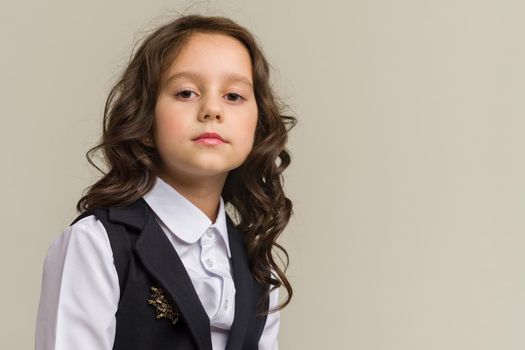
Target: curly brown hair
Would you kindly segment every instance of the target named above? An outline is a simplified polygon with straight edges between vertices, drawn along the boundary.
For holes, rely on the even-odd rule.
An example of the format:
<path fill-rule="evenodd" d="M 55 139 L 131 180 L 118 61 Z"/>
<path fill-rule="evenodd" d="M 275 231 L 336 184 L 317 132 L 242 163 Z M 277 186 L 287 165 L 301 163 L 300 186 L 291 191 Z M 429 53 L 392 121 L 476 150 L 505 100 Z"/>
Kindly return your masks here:
<path fill-rule="evenodd" d="M 297 117 L 282 115 L 287 105 L 279 98 L 270 85 L 270 67 L 255 37 L 246 28 L 224 16 L 206 16 L 194 14 L 180 16 L 155 30 L 144 39 L 117 82 L 111 90 L 105 104 L 102 135 L 98 144 L 85 153 L 89 163 L 100 171 L 104 176 L 86 189 L 76 207 L 79 213 L 96 207 L 125 206 L 138 200 L 153 187 L 162 160 L 155 148 L 145 146 L 140 140 L 153 133 L 155 107 L 158 94 L 164 83 L 164 76 L 168 68 L 193 33 L 212 33 L 225 34 L 237 39 L 248 49 L 251 58 L 255 96 L 258 110 L 258 117 L 252 150 L 242 165 L 229 172 L 221 194 L 226 204 L 233 208 L 237 220 L 236 227 L 245 234 L 246 248 L 251 261 L 252 274 L 259 283 L 268 288 L 258 305 L 259 316 L 267 313 L 260 309 L 268 299 L 271 290 L 284 285 L 287 291 L 287 299 L 268 313 L 283 309 L 290 301 L 293 294 L 292 287 L 285 275 L 289 262 L 288 252 L 276 240 L 287 225 L 293 212 L 291 200 L 285 196 L 283 189 L 283 171 L 289 166 L 291 158 L 286 146 L 289 131 L 297 124 Z M 271 255 L 274 246 L 285 254 L 286 262 L 283 271 Z M 108 171 L 104 172 L 92 161 L 92 154 L 100 150 Z"/>

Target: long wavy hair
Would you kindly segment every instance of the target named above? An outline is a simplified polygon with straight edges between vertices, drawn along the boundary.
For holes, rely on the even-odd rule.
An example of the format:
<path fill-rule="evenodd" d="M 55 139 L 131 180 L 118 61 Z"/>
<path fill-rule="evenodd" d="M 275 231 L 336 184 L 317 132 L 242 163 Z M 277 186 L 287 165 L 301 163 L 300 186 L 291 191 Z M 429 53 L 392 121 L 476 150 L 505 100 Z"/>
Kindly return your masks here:
<path fill-rule="evenodd" d="M 85 189 L 76 207 L 79 213 L 96 207 L 126 206 L 138 200 L 152 188 L 163 161 L 155 148 L 146 146 L 141 140 L 153 136 L 155 104 L 168 68 L 193 33 L 212 33 L 225 34 L 237 39 L 248 49 L 251 58 L 255 97 L 258 108 L 258 118 L 252 150 L 242 165 L 229 172 L 221 194 L 226 204 L 233 208 L 236 226 L 244 235 L 247 253 L 251 261 L 251 271 L 257 281 L 268 289 L 258 305 L 258 315 L 267 314 L 262 307 L 269 297 L 270 291 L 283 285 L 287 291 L 287 299 L 268 313 L 283 309 L 290 301 L 293 294 L 292 287 L 285 275 L 289 262 L 288 252 L 276 240 L 287 225 L 293 212 L 291 200 L 285 196 L 283 189 L 283 171 L 289 166 L 291 158 L 286 146 L 289 131 L 297 124 L 297 117 L 282 115 L 287 106 L 273 90 L 270 84 L 270 67 L 255 37 L 244 27 L 225 16 L 180 15 L 174 20 L 157 28 L 144 39 L 110 92 L 104 107 L 103 133 L 98 144 L 85 153 L 89 163 L 100 171 L 103 175 L 98 181 Z M 280 268 L 271 254 L 274 246 L 286 255 L 284 270 Z M 93 154 L 102 151 L 102 159 L 108 169 L 105 173 L 92 160 Z"/>

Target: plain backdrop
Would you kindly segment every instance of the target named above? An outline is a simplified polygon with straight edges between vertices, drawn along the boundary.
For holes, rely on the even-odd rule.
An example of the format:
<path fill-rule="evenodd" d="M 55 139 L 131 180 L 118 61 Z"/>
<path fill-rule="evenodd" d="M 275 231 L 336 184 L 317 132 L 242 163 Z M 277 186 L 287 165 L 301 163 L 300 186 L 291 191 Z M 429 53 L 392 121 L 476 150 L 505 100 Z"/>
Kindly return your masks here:
<path fill-rule="evenodd" d="M 187 1 L 10 1 L 1 2 L 0 21 L 1 49 L 0 79 L 2 224 L 0 349 L 32 349 L 43 262 L 48 246 L 77 215 L 74 207 L 83 190 L 100 175 L 85 160 L 85 152 L 94 145 L 100 134 L 104 99 L 128 60 L 134 44 L 148 30 L 174 17 L 178 11 L 229 16 L 251 30 L 260 40 L 272 67 L 272 82 L 300 122 L 290 135 L 291 166 L 286 172 L 285 190 L 293 201 L 295 215 L 278 241 L 287 248 L 291 262 L 287 274 L 295 290 L 291 304 L 281 312 L 280 349 L 433 350 L 525 349 L 525 167 L 524 163 L 525 99 L 524 1 L 489 0 L 203 1 L 194 4 Z"/>

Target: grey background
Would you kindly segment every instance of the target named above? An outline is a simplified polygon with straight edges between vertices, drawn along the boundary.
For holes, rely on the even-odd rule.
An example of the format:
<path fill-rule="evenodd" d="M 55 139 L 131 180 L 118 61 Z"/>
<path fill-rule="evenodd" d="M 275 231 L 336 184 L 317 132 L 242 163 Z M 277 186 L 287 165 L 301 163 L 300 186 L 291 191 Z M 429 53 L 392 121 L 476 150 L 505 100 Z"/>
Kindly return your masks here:
<path fill-rule="evenodd" d="M 411 0 L 271 1 L 205 1 L 193 6 L 191 12 L 227 15 L 251 29 L 258 36 L 273 67 L 273 82 L 301 122 L 291 135 L 292 165 L 286 173 L 286 189 L 294 204 L 295 216 L 280 240 L 292 257 L 288 275 L 295 291 L 292 303 L 281 312 L 280 349 L 443 350 L 525 348 L 525 237 L 524 94 L 525 90 L 524 1 Z M 32 349 L 43 261 L 48 246 L 76 216 L 74 205 L 98 173 L 88 165 L 83 155 L 100 135 L 103 102 L 142 32 L 161 23 L 191 3 L 180 1 L 26 1 L 2 1 L 0 32 L 2 45 L 0 94 L 2 171 L 2 251 L 0 265 L 3 281 L 1 290 L 0 349 Z"/>

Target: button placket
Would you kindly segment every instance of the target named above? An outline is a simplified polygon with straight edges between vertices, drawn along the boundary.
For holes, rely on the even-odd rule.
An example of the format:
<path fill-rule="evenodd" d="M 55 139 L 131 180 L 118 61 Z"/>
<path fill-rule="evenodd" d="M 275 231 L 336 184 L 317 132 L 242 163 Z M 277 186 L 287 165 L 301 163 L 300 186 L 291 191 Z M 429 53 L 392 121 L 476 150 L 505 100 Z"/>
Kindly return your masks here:
<path fill-rule="evenodd" d="M 204 234 L 201 238 L 201 245 L 202 249 L 201 256 L 201 261 L 206 269 L 210 270 L 211 268 L 213 273 L 217 274 L 216 269 L 216 263 L 217 263 L 214 250 L 216 245 L 215 243 L 216 239 L 214 237 L 215 235 L 213 226 L 206 229 Z"/>
<path fill-rule="evenodd" d="M 208 257 L 205 261 L 207 266 L 211 268 L 212 266 L 213 268 L 213 261 L 209 258 Z"/>
<path fill-rule="evenodd" d="M 223 322 L 227 323 L 233 321 L 234 314 L 235 298 L 236 291 L 233 282 L 230 278 L 225 277 L 223 280 L 223 299 L 221 305 L 221 313 Z"/>
<path fill-rule="evenodd" d="M 201 237 L 201 242 L 204 244 L 209 244 L 217 240 L 218 238 L 218 237 L 214 228 L 213 227 L 209 227 L 204 233 Z"/>

